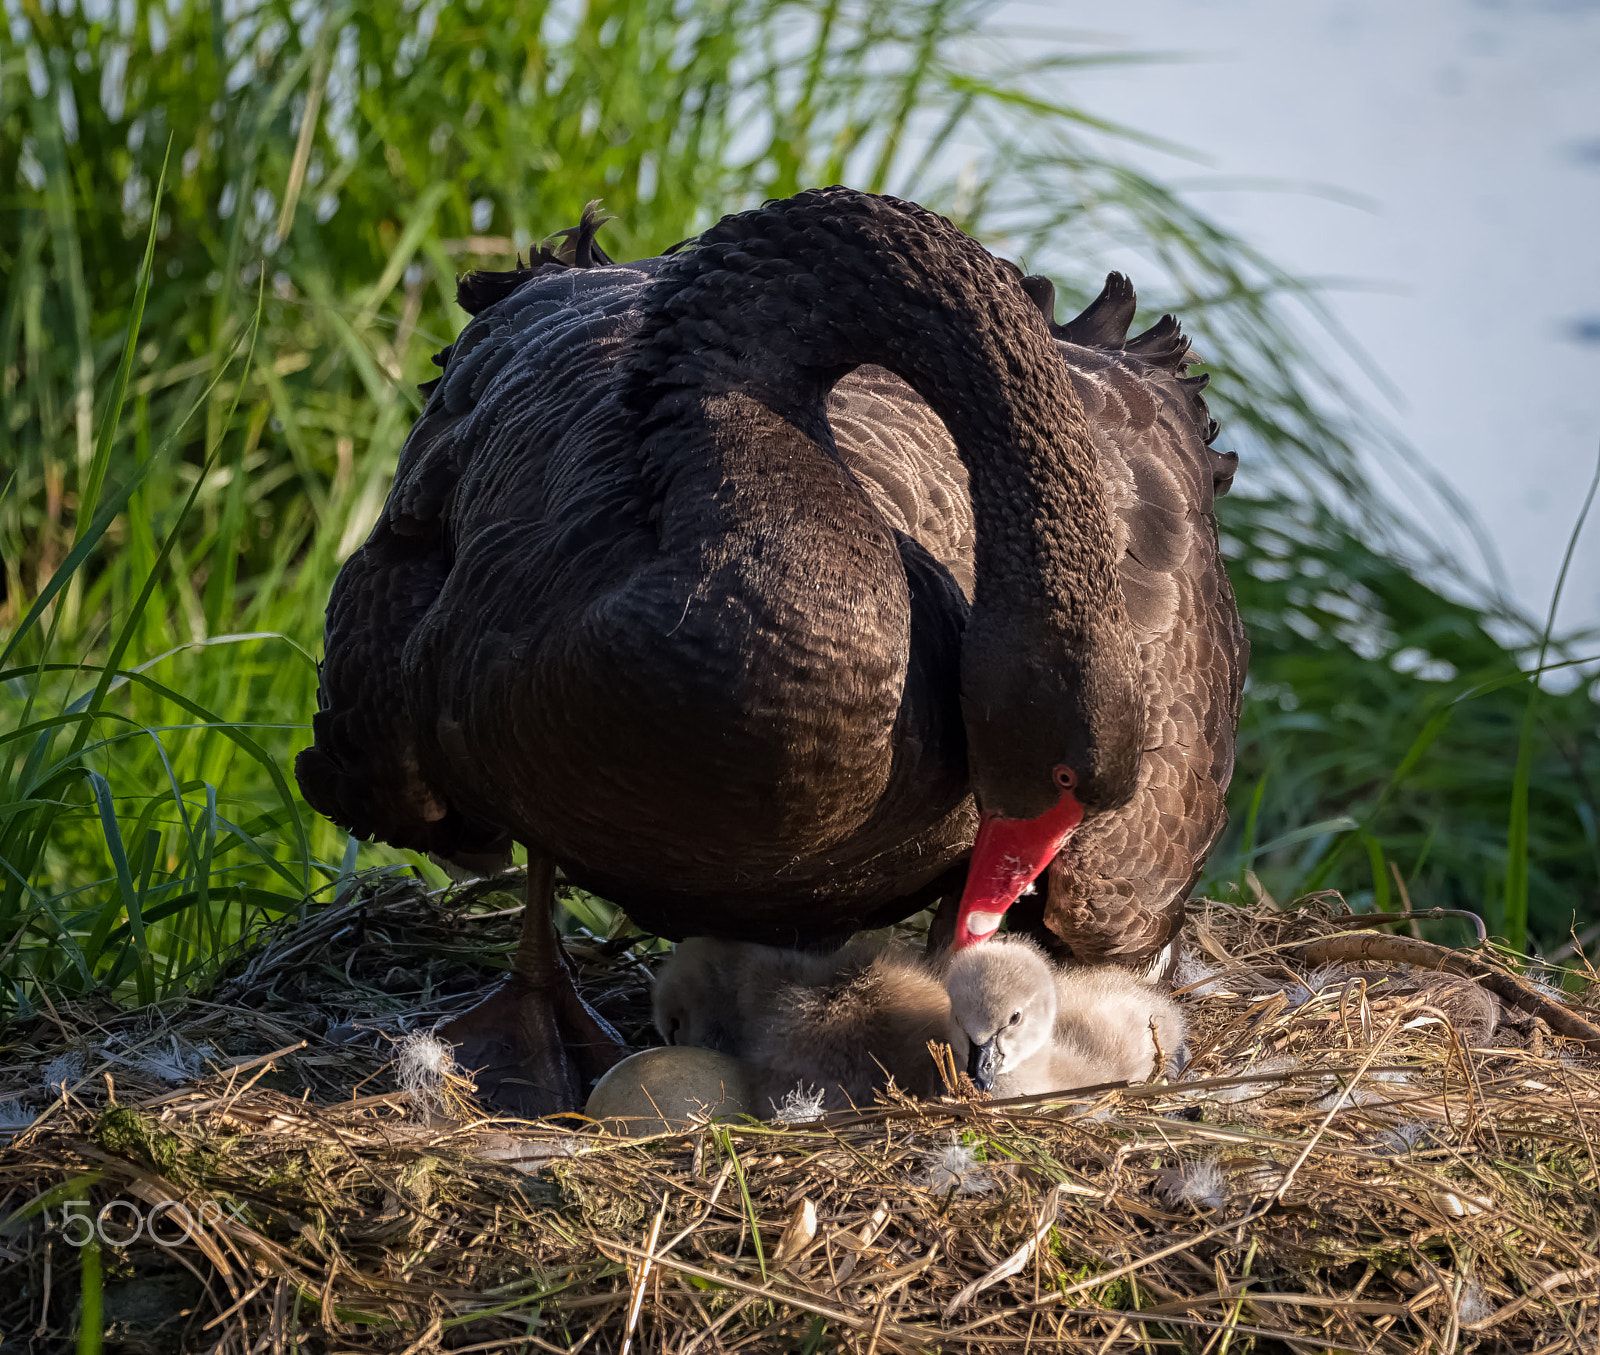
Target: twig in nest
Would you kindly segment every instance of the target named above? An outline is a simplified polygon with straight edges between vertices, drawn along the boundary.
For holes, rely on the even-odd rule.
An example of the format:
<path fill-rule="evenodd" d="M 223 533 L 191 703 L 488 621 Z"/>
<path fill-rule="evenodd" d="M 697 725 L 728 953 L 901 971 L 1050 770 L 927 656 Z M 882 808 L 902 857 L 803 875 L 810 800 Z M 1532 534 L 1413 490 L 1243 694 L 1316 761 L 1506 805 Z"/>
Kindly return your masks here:
<path fill-rule="evenodd" d="M 929 1040 L 926 1045 L 943 1085 L 947 1096 L 956 1096 L 958 1088 L 960 1073 L 955 1064 L 953 1049 L 948 1042 L 941 1040 Z"/>
<path fill-rule="evenodd" d="M 1153 1014 L 1148 1021 L 1148 1030 L 1153 1042 L 1155 1052 L 1153 1065 L 1149 1079 L 1150 1082 L 1158 1082 L 1166 1071 L 1167 1063 L 1167 1057 L 1161 1043 L 1155 1017 Z"/>
<path fill-rule="evenodd" d="M 664 1194 L 645 1246 L 645 1257 L 638 1269 L 628 1309 L 621 1355 L 628 1355 L 632 1342 L 634 1330 L 638 1320 L 655 1254 L 655 1249 L 667 1206 L 667 1196 Z"/>
<path fill-rule="evenodd" d="M 1036 1248 L 1055 1223 L 1058 1216 L 1061 1190 L 1058 1185 L 1048 1193 L 1040 1212 L 1035 1230 L 1022 1246 L 989 1272 L 965 1286 L 944 1307 L 943 1316 L 946 1321 L 981 1292 L 1004 1279 L 1020 1272 L 1032 1257 Z"/>
<path fill-rule="evenodd" d="M 1600 1028 L 1550 999 L 1522 979 L 1463 952 L 1411 938 L 1379 934 L 1358 935 L 1342 934 L 1324 937 L 1286 949 L 1283 954 L 1310 966 L 1357 961 L 1409 964 L 1421 968 L 1460 975 L 1473 980 L 1517 1008 L 1543 1019 L 1552 1030 L 1600 1053 Z"/>
<path fill-rule="evenodd" d="M 1415 923 L 1419 920 L 1435 920 L 1449 917 L 1464 918 L 1473 923 L 1479 945 L 1487 942 L 1487 929 L 1480 915 L 1468 910 L 1438 908 L 1415 910 L 1409 909 L 1401 912 L 1381 912 L 1365 915 L 1337 919 L 1342 931 L 1349 932 L 1384 926 L 1403 921 L 1412 923 L 1412 930 L 1415 937 Z M 1401 883 L 1402 893 L 1405 888 L 1396 875 L 1397 883 Z"/>

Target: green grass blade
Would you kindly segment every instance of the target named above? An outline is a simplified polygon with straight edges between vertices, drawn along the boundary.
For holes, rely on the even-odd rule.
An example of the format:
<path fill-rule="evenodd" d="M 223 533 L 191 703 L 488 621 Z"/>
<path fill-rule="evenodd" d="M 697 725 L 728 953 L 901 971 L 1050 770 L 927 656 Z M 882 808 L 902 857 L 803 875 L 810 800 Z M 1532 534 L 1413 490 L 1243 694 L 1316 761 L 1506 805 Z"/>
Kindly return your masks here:
<path fill-rule="evenodd" d="M 69 161 L 65 131 L 52 106 L 71 85 L 66 52 L 55 51 L 49 63 L 51 89 L 46 99 L 36 100 L 33 123 L 46 173 L 47 215 L 58 266 L 64 274 L 76 344 L 73 373 L 75 453 L 81 491 L 92 454 L 93 357 L 91 327 L 91 311 L 75 202 L 77 194 Z"/>
<path fill-rule="evenodd" d="M 1346 814 L 1337 817 L 1306 825 L 1275 837 L 1271 840 L 1258 846 L 1251 846 L 1252 835 L 1247 832 L 1242 858 L 1247 862 L 1273 853 L 1288 847 L 1326 835 L 1355 829 L 1359 826 L 1357 820 Z"/>
<path fill-rule="evenodd" d="M 115 868 L 122 907 L 126 913 L 137 958 L 137 982 L 140 1003 L 146 1004 L 154 1000 L 153 973 L 139 900 L 130 866 L 126 856 L 109 784 L 101 773 L 89 770 L 86 775 L 99 814 L 107 850 Z M 107 903 L 102 915 L 108 919 L 105 930 L 108 934 L 115 917 L 115 899 Z"/>
<path fill-rule="evenodd" d="M 355 878 L 360 841 L 352 835 L 348 835 L 336 878 L 333 898 L 335 904 L 342 902 Z"/>
<path fill-rule="evenodd" d="M 1257 782 L 1251 798 L 1244 829 L 1241 864 L 1237 886 L 1241 893 L 1245 890 L 1245 878 L 1244 867 L 1257 853 L 1255 842 L 1259 816 L 1269 774 L 1264 772 Z"/>
<path fill-rule="evenodd" d="M 865 181 L 870 191 L 880 193 L 886 191 L 894 163 L 901 149 L 908 121 L 921 100 L 921 96 L 935 59 L 940 40 L 946 29 L 951 6 L 948 0 L 934 0 L 928 7 L 909 70 L 902 76 L 899 97 L 887 125 L 881 132 L 882 143 L 877 162 Z"/>
<path fill-rule="evenodd" d="M 104 1335 L 102 1269 L 98 1240 L 91 1235 L 86 1245 L 79 1249 L 80 1263 L 79 1289 L 80 1293 L 76 1355 L 101 1355 Z"/>
<path fill-rule="evenodd" d="M 1374 912 L 1390 912 L 1391 887 L 1385 854 L 1378 838 L 1369 833 L 1362 835 L 1368 851 L 1369 862 L 1372 870 Z"/>
<path fill-rule="evenodd" d="M 191 698 L 137 670 L 124 670 L 116 677 L 146 689 L 193 715 L 208 729 L 213 730 L 235 744 L 263 769 L 278 797 L 282 812 L 295 826 L 295 839 L 302 866 L 301 885 L 309 889 L 312 860 L 310 848 L 298 810 L 298 803 L 276 759 L 256 740 L 235 723 L 223 720 Z M 80 747 L 73 750 L 38 776 L 38 786 L 47 786 L 58 777 L 71 774 L 80 759 L 89 749 Z M 55 670 L 67 665 L 50 665 Z"/>
<path fill-rule="evenodd" d="M 1529 793 L 1537 725 L 1538 690 L 1537 681 L 1530 683 L 1530 690 L 1519 732 L 1517 755 L 1512 783 L 1507 833 L 1505 896 L 1502 926 L 1509 948 L 1520 955 L 1527 948 L 1529 870 Z"/>
<path fill-rule="evenodd" d="M 23 639 L 36 627 L 53 600 L 71 580 L 99 544 L 106 530 L 147 476 L 150 468 L 148 464 L 132 474 L 126 482 L 96 512 L 93 519 L 51 578 L 38 593 L 30 607 L 0 653 L 0 667 L 10 661 Z"/>
<path fill-rule="evenodd" d="M 102 418 L 87 482 L 81 492 L 78 510 L 80 529 L 85 519 L 92 516 L 109 466 L 116 432 L 136 352 L 149 292 L 171 144 L 169 135 L 168 148 L 163 157 L 155 191 L 150 223 L 119 364 L 112 384 L 106 417 Z"/>
<path fill-rule="evenodd" d="M 1530 679 L 1527 701 L 1521 722 L 1508 821 L 1504 929 L 1509 947 L 1518 954 L 1527 951 L 1529 892 L 1529 797 L 1541 686 L 1537 677 Z M 1600 486 L 1600 455 L 1579 514 L 1571 531 L 1551 599 L 1541 639 L 1536 669 L 1542 670 L 1551 641 L 1555 619 L 1573 555 Z"/>
<path fill-rule="evenodd" d="M 1594 663 L 1600 656 L 1589 655 L 1550 664 L 1542 663 L 1532 670 L 1514 672 L 1476 685 L 1431 713 L 1384 784 L 1377 798 L 1355 826 L 1323 860 L 1303 884 L 1303 892 L 1313 892 L 1326 886 L 1345 849 L 1367 831 L 1446 729 L 1452 717 L 1467 703 L 1523 683 L 1546 673 Z"/>
<path fill-rule="evenodd" d="M 355 323 L 357 331 L 367 329 L 376 317 L 379 308 L 398 283 L 433 224 L 435 215 L 450 191 L 450 184 L 440 183 L 431 186 L 423 192 L 407 216 L 406 225 L 401 233 L 380 277 L 371 288 L 365 304 Z"/>
<path fill-rule="evenodd" d="M 110 647 L 107 661 L 100 669 L 100 676 L 86 708 L 97 712 L 103 703 L 110 684 L 119 668 L 122 657 L 137 631 L 141 617 L 155 589 L 167 562 L 178 542 L 180 529 L 191 511 L 216 457 L 214 447 L 195 481 L 173 527 L 166 536 L 154 567 L 148 575 Z M 253 361 L 255 340 L 260 328 L 254 325 L 249 333 L 251 342 L 244 366 L 247 375 Z M 78 751 L 87 737 L 88 725 L 80 727 L 74 743 L 74 752 Z M 235 405 L 245 383 L 242 374 L 235 395 Z M 220 370 L 212 385 L 220 378 Z"/>
<path fill-rule="evenodd" d="M 731 1130 L 723 1126 L 721 1132 L 724 1148 L 731 1160 L 749 1225 L 763 1283 L 767 1282 L 768 1278 L 760 1232 L 759 1217 L 752 1200 Z"/>

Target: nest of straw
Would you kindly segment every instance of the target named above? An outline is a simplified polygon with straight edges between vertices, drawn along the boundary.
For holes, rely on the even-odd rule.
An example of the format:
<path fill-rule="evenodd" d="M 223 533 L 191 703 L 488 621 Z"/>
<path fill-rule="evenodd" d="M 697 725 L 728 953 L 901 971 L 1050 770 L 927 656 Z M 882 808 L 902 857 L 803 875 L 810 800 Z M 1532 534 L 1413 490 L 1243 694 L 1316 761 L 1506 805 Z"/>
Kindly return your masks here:
<path fill-rule="evenodd" d="M 0 1071 L 0 1106 L 15 1134 L 0 1154 L 0 1326 L 8 1350 L 66 1350 L 98 1303 L 106 1350 L 134 1352 L 557 1351 L 1111 1351 L 1591 1351 L 1600 1347 L 1600 1056 L 1562 1035 L 1594 1015 L 1584 995 L 1538 991 L 1481 948 L 1460 978 L 1373 959 L 1320 960 L 1353 920 L 1330 898 L 1290 911 L 1196 903 L 1183 970 L 1194 1055 L 1178 1081 L 995 1103 L 958 1084 L 938 1102 L 899 1100 L 807 1122 L 705 1124 L 644 1140 L 613 1137 L 575 1117 L 529 1123 L 485 1115 L 426 1029 L 470 1000 L 514 944 L 518 901 L 491 885 L 438 895 L 390 878 L 263 941 L 207 995 L 156 1012 L 56 1007 L 11 1031 Z M 631 1038 L 648 1040 L 649 946 L 581 934 L 571 942 L 588 997 Z M 63 1216 L 107 1207 L 108 1246 L 74 1247 Z M 1495 985 L 1537 995 L 1519 1006 L 1482 996 Z M 160 1221 L 123 1246 L 136 1214 Z"/>

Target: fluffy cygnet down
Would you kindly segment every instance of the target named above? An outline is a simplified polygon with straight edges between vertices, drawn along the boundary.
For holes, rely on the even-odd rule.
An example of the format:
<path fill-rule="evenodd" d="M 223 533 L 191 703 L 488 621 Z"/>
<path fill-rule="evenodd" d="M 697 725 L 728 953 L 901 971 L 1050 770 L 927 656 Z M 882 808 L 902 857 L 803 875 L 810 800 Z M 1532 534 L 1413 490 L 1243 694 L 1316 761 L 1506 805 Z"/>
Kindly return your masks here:
<path fill-rule="evenodd" d="M 1130 972 L 1114 966 L 1077 967 L 1056 971 L 1036 945 L 1021 936 L 1002 936 L 958 952 L 951 960 L 946 980 L 950 1006 L 949 1038 L 959 1067 L 964 1065 L 976 1086 L 999 1097 L 1031 1095 L 1115 1081 L 1144 1082 L 1181 1055 L 1187 1027 L 1175 1001 Z"/>
<path fill-rule="evenodd" d="M 654 1024 L 667 1044 L 714 1049 L 740 1058 L 748 1054 L 754 1034 L 771 1016 L 775 993 L 789 985 L 815 986 L 827 983 L 838 963 L 834 955 L 693 936 L 678 944 L 662 966 L 655 980 L 652 999 Z"/>
<path fill-rule="evenodd" d="M 933 1095 L 940 1086 L 927 1042 L 945 1039 L 949 1004 L 942 985 L 918 954 L 863 937 L 830 954 L 797 951 L 695 937 L 678 945 L 657 976 L 653 999 L 655 1024 L 667 1043 L 717 1049 L 744 1059 L 749 1066 L 754 1104 L 763 1113 L 797 1088 L 821 1091 L 825 1110 L 865 1104 L 893 1078 L 898 1087 L 918 1095 Z"/>
<path fill-rule="evenodd" d="M 944 1041 L 949 1021 L 949 1001 L 944 988 L 917 953 L 890 948 L 874 953 L 847 947 L 828 984 L 810 987 L 794 982 L 771 996 L 768 1019 L 757 1022 L 748 1052 L 755 1103 L 764 1113 L 769 1104 L 776 1108 L 795 1087 L 820 1089 L 825 1111 L 869 1104 L 893 1077 L 896 1087 L 921 1098 L 935 1095 L 942 1087 L 929 1043 Z"/>

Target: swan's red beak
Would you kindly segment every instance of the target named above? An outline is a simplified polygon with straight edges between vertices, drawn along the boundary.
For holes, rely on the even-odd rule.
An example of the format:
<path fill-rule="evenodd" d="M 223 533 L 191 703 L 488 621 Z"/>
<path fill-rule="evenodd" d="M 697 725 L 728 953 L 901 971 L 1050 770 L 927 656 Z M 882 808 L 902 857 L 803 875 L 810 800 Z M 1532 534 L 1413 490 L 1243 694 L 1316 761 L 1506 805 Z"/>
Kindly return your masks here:
<path fill-rule="evenodd" d="M 1084 816 L 1082 807 L 1069 790 L 1054 809 L 1033 820 L 1006 819 L 983 813 L 971 858 L 966 886 L 959 907 L 954 946 L 955 951 L 985 940 L 996 931 L 1005 912 L 1046 868 Z"/>

